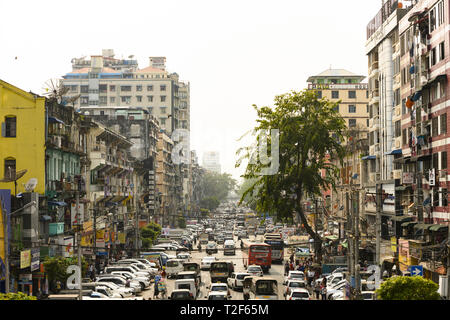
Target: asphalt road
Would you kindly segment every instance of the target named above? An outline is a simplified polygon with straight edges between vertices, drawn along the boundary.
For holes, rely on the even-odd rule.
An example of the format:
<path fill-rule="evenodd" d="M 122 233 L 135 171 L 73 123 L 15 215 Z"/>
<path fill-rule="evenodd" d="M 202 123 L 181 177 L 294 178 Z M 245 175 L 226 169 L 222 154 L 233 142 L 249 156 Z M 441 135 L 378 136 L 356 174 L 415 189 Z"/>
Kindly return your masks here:
<path fill-rule="evenodd" d="M 211 254 L 219 260 L 233 261 L 235 264 L 235 272 L 244 272 L 245 270 L 242 260 L 242 253 L 239 247 L 240 242 L 238 242 L 235 236 L 235 241 L 237 245 L 236 254 L 233 256 L 229 255 L 223 256 L 223 245 L 218 245 L 219 251 L 217 254 Z M 283 285 L 284 275 L 284 267 L 280 264 L 273 264 L 268 273 L 265 273 L 265 276 L 270 276 L 278 281 L 279 299 L 282 300 L 284 299 L 283 293 L 285 289 Z M 208 290 L 207 288 L 211 283 L 209 271 L 201 271 L 202 283 L 200 287 L 200 293 L 197 297 L 197 300 L 207 300 Z M 202 252 L 194 251 L 191 252 L 191 261 L 200 264 L 203 257 L 208 256 L 203 248 Z M 243 295 L 241 291 L 235 291 L 230 289 L 232 296 L 232 300 L 243 300 Z M 153 298 L 154 291 L 153 290 L 154 285 L 152 283 L 151 289 L 145 291 L 142 295 L 145 299 Z M 169 297 L 174 287 L 175 279 L 166 279 L 168 290 Z M 262 240 L 262 236 L 257 236 L 257 240 Z M 254 237 L 250 235 L 250 240 L 254 240 Z M 168 254 L 175 254 L 169 251 Z M 287 257 L 285 252 L 285 254 L 285 260 Z"/>

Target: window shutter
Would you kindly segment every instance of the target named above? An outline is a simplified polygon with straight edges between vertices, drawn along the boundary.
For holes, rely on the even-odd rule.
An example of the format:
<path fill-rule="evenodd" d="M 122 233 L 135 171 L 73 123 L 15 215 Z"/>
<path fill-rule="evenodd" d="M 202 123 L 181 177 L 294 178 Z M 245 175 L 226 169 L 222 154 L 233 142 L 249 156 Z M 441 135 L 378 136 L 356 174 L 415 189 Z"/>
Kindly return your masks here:
<path fill-rule="evenodd" d="M 1 124 L 1 136 L 4 137 L 6 136 L 6 124 L 7 123 L 3 122 Z"/>

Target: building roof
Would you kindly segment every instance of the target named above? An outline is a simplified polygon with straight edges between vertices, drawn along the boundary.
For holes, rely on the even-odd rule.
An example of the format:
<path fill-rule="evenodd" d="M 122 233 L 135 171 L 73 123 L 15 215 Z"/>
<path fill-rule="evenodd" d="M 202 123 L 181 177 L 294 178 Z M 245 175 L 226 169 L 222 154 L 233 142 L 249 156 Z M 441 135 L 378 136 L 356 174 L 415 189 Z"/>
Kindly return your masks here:
<path fill-rule="evenodd" d="M 331 68 L 324 71 L 317 75 L 309 77 L 307 81 L 310 82 L 318 78 L 342 78 L 344 77 L 349 78 L 347 77 L 354 78 L 359 78 L 362 80 L 367 76 L 359 75 L 358 75 L 344 69 L 331 69 Z"/>
<path fill-rule="evenodd" d="M 75 70 L 69 73 L 70 74 L 79 74 L 88 73 L 92 70 L 91 69 L 90 67 L 86 67 L 84 68 L 80 68 L 82 69 Z M 113 68 L 103 67 L 101 71 L 101 73 L 120 73 L 120 71 L 112 69 Z"/>
<path fill-rule="evenodd" d="M 146 68 L 137 70 L 136 73 L 166 73 L 166 71 L 161 69 L 156 68 L 151 66 L 147 67 Z"/>

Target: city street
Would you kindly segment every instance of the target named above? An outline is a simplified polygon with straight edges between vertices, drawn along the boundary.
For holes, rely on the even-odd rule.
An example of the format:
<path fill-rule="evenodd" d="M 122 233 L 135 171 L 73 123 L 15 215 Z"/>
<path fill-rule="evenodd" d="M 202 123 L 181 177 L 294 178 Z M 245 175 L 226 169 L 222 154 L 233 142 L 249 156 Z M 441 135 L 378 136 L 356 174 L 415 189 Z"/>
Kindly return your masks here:
<path fill-rule="evenodd" d="M 240 241 L 237 240 L 237 237 L 234 237 L 236 244 L 237 244 L 236 255 L 232 256 L 231 255 L 223 256 L 223 246 L 219 244 L 219 252 L 213 255 L 219 260 L 233 261 L 235 265 L 235 272 L 245 272 L 242 260 L 242 252 L 239 247 Z M 284 273 L 283 266 L 280 264 L 274 264 L 265 276 L 269 276 L 277 280 L 278 282 L 279 299 L 284 299 L 283 295 L 284 285 L 283 287 Z M 207 287 L 211 284 L 209 271 L 201 271 L 202 282 L 201 286 L 200 293 L 197 297 L 197 300 L 206 300 L 207 298 L 208 291 Z M 192 262 L 200 263 L 203 257 L 208 256 L 203 248 L 202 252 L 194 251 L 191 252 Z M 235 291 L 230 289 L 232 296 L 232 300 L 243 300 L 243 296 L 242 291 Z M 151 289 L 146 291 L 141 295 L 146 299 L 151 298 L 153 299 L 154 288 L 153 284 Z M 175 279 L 167 279 L 168 294 L 169 296 L 174 288 Z M 258 241 L 262 240 L 262 236 L 257 236 Z M 255 236 L 250 236 L 250 240 L 254 240 Z M 172 254 L 174 253 L 169 251 L 168 253 Z"/>

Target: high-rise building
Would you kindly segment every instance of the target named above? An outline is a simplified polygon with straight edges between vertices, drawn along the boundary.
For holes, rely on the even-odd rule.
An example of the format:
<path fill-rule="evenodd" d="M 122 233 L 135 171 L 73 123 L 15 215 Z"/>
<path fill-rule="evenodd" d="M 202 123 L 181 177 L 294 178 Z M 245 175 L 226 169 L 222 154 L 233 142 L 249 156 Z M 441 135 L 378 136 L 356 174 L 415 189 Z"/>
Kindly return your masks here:
<path fill-rule="evenodd" d="M 209 171 L 221 174 L 220 155 L 220 153 L 215 151 L 208 151 L 203 153 L 203 165 L 202 163 L 203 168 Z"/>
<path fill-rule="evenodd" d="M 62 83 L 70 89 L 66 97 L 71 97 L 81 94 L 80 98 L 74 103 L 74 107 L 81 110 L 85 107 L 96 106 L 127 106 L 140 107 L 148 110 L 151 115 L 155 116 L 161 126 L 169 135 L 176 129 L 181 128 L 189 130 L 190 126 L 190 86 L 188 82 L 180 81 L 178 74 L 168 72 L 165 65 L 166 57 L 149 57 L 149 67 L 140 69 L 136 59 L 115 59 L 113 49 L 104 49 L 101 55 L 92 55 L 89 60 L 85 57 L 72 59 L 72 71 L 64 75 Z"/>

